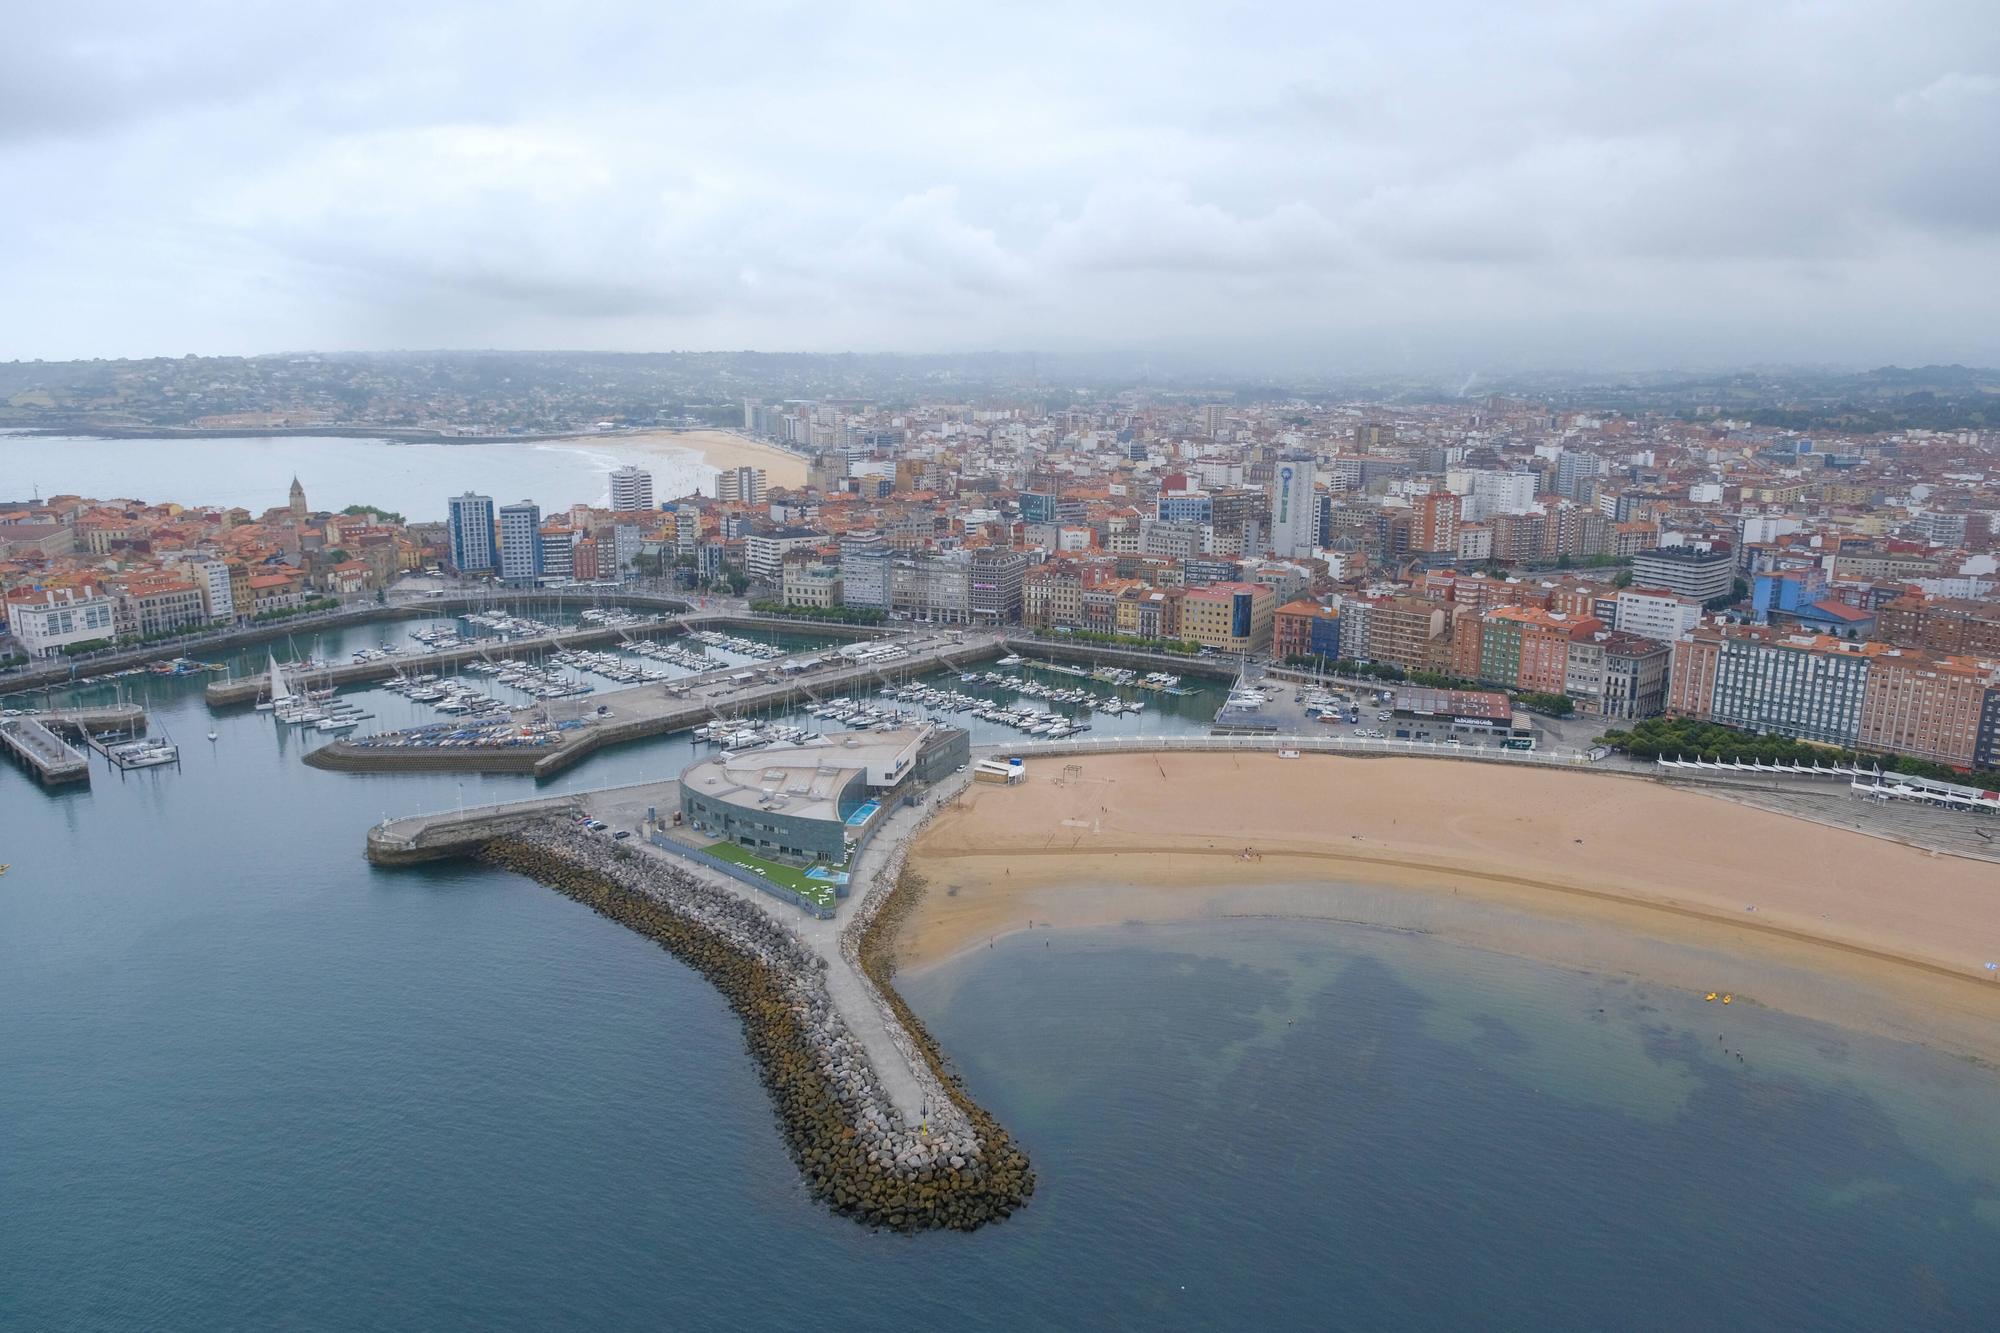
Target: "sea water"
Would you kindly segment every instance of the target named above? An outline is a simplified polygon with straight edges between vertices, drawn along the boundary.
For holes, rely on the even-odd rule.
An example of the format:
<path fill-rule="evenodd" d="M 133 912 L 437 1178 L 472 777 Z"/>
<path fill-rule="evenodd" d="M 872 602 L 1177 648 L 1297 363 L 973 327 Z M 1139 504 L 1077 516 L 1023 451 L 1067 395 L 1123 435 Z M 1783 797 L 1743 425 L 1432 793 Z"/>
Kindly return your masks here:
<path fill-rule="evenodd" d="M 1014 936 L 903 984 L 977 1095 L 1033 1155 L 1041 1188 L 1026 1211 L 973 1235 L 880 1236 L 826 1212 L 801 1190 L 733 1016 L 708 986 L 651 943 L 520 877 L 467 864 L 384 872 L 361 859 L 364 830 L 383 815 L 658 777 L 686 762 L 684 740 L 618 747 L 539 789 L 523 778 L 331 774 L 300 765 L 297 737 L 248 709 L 209 718 L 195 680 L 135 683 L 185 752 L 182 767 L 119 775 L 96 760 L 91 789 L 52 793 L 0 762 L 0 1076 L 0 1328 L 44 1330 L 1050 1327 L 1969 1327 L 2000 1310 L 2000 1078 L 1937 1052 L 1673 991 L 1343 923 L 1242 922 Z M 321 645 L 332 656 L 380 637 L 362 629 Z"/>
<path fill-rule="evenodd" d="M 474 489 L 503 503 L 529 498 L 551 514 L 575 504 L 609 505 L 609 471 L 630 463 L 653 473 L 655 497 L 664 500 L 712 489 L 716 471 L 694 450 L 637 449 L 617 437 L 493 442 L 406 441 L 375 438 L 298 436 L 117 439 L 85 436 L 49 437 L 0 431 L 0 500 L 27 499 L 32 492 L 245 508 L 254 513 L 285 505 L 293 476 L 299 478 L 314 509 L 336 511 L 357 503 L 401 514 L 413 522 L 444 519 L 447 497 Z"/>

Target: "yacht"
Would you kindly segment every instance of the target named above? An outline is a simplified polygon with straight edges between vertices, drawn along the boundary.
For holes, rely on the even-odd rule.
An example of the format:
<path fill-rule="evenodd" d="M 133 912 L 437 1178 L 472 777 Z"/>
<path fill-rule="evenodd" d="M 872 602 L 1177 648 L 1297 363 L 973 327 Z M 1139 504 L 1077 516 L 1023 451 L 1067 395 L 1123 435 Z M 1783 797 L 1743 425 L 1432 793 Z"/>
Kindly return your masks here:
<path fill-rule="evenodd" d="M 116 747 L 111 753 L 122 768 L 131 769 L 173 763 L 179 758 L 177 748 L 171 742 L 160 739 L 147 739 Z"/>

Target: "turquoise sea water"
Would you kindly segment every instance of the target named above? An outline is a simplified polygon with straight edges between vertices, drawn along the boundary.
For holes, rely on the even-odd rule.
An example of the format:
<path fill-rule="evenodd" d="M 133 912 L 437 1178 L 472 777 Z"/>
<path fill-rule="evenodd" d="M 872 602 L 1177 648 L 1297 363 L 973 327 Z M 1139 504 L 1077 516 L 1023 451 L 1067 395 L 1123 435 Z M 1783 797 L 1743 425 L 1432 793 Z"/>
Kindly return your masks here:
<path fill-rule="evenodd" d="M 142 684 L 188 757 L 180 772 L 96 773 L 92 790 L 51 795 L 0 763 L 0 1051 L 0 1327 L 15 1329 L 1026 1327 L 1663 1327 L 1960 1328 L 1990 1324 L 2000 1293 L 2000 1078 L 1942 1055 L 1747 1007 L 1719 1016 L 1698 998 L 1359 926 L 1259 922 L 1016 936 L 904 984 L 979 1096 L 1034 1154 L 1042 1187 L 1026 1212 L 980 1234 L 874 1236 L 805 1199 L 731 1016 L 711 990 L 656 947 L 519 877 L 465 865 L 382 873 L 360 859 L 362 831 L 383 813 L 505 798 L 531 789 L 521 779 L 336 775 L 305 768 L 263 714 L 224 715 L 211 747 L 197 682 Z M 607 752 L 544 790 L 635 780 L 676 770 L 688 750 L 665 741 Z"/>

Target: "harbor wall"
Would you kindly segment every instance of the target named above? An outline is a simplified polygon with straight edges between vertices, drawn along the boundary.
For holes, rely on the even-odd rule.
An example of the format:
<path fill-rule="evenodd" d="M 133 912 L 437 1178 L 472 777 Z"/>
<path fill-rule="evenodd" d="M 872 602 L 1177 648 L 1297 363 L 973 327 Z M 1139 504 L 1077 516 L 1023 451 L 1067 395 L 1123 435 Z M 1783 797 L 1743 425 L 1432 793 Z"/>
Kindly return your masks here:
<path fill-rule="evenodd" d="M 334 741 L 308 751 L 303 758 L 305 765 L 329 771 L 354 773 L 381 772 L 535 773 L 537 763 L 551 754 L 554 747 L 542 746 L 455 750 L 409 747 L 357 747 L 345 741 Z"/>
<path fill-rule="evenodd" d="M 384 866 L 398 866 L 476 855 L 489 841 L 539 821 L 582 812 L 578 797 L 567 795 L 508 803 L 454 814 L 448 813 L 383 823 L 370 829 L 366 842 L 366 857 L 371 863 Z"/>
<path fill-rule="evenodd" d="M 1035 1184 L 1026 1156 L 954 1083 L 937 1079 L 928 1064 L 924 1119 L 912 1126 L 892 1107 L 863 1051 L 828 996 L 824 961 L 757 907 L 614 844 L 580 844 L 545 830 L 532 830 L 491 842 L 480 854 L 490 863 L 525 874 L 655 941 L 716 986 L 737 1013 L 790 1152 L 810 1193 L 833 1210 L 869 1226 L 899 1231 L 970 1230 L 1003 1219 L 1025 1204 Z M 897 1044 L 918 1047 L 907 1032 Z"/>
<path fill-rule="evenodd" d="M 1238 672 L 1237 660 L 1227 657 L 1190 657 L 1059 638 L 1042 638 L 1012 633 L 1005 641 L 1006 651 L 1026 657 L 1052 659 L 1095 665 L 1113 665 L 1141 671 L 1163 671 L 1185 676 L 1192 675 L 1234 680 Z"/>

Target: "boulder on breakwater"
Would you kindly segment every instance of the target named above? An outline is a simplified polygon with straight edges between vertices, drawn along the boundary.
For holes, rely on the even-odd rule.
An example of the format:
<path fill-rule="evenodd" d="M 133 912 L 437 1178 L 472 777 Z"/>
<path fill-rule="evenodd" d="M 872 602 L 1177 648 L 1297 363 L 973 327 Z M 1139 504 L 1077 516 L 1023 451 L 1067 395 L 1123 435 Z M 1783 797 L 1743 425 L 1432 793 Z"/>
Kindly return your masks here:
<path fill-rule="evenodd" d="M 942 1069 L 935 1044 L 882 980 L 883 1001 L 903 1021 L 890 1027 L 898 1046 L 921 1057 L 918 1074 L 927 1087 L 923 1122 L 910 1126 L 885 1095 L 868 1058 L 827 995 L 824 960 L 759 907 L 640 852 L 577 834 L 573 828 L 551 819 L 492 840 L 480 852 L 487 862 L 526 874 L 659 943 L 718 987 L 738 1015 L 789 1148 L 813 1197 L 865 1224 L 901 1231 L 976 1228 L 1007 1216 L 1025 1203 L 1035 1183 L 1026 1157 Z M 900 916 L 876 911 L 869 925 L 891 927 Z"/>

